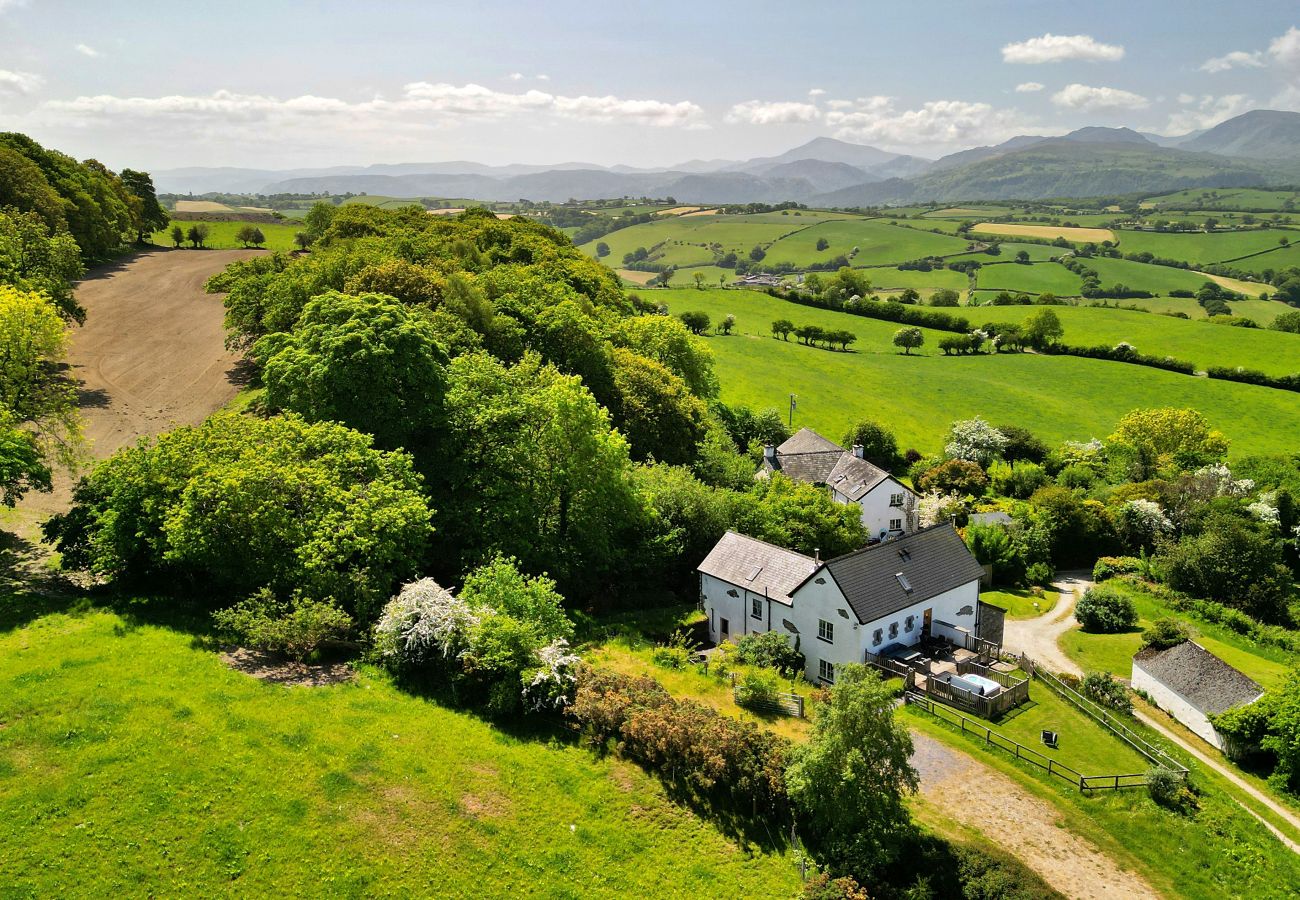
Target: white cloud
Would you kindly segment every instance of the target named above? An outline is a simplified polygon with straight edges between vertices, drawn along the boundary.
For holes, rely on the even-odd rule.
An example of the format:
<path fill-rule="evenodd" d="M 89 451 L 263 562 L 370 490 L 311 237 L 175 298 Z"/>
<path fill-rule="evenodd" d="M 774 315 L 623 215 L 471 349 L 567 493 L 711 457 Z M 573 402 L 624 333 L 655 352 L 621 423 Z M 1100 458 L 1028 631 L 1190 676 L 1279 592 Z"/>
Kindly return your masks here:
<path fill-rule="evenodd" d="M 27 0 L 0 0 L 0 13 L 13 9 L 19 8 L 27 5 Z"/>
<path fill-rule="evenodd" d="M 1029 93 L 1042 91 L 1046 87 L 1042 83 L 1030 81 L 1019 84 L 1014 88 L 1017 93 Z"/>
<path fill-rule="evenodd" d="M 824 89 L 820 88 L 813 88 L 809 90 L 808 95 L 811 97 L 819 97 L 824 95 L 828 92 Z"/>
<path fill-rule="evenodd" d="M 85 56 L 93 58 L 101 56 L 101 52 L 84 43 L 79 43 L 74 46 L 75 51 Z"/>
<path fill-rule="evenodd" d="M 513 72 L 508 76 L 509 80 L 514 81 L 519 81 L 525 78 L 524 74 L 520 72 Z"/>
<path fill-rule="evenodd" d="M 1271 41 L 1267 52 L 1271 61 L 1286 71 L 1292 74 L 1300 74 L 1300 29 L 1291 26 L 1287 32 Z"/>
<path fill-rule="evenodd" d="M 539 74 L 535 76 L 537 80 L 544 81 L 550 81 L 550 76 L 547 74 Z"/>
<path fill-rule="evenodd" d="M 33 73 L 0 69 L 0 95 L 28 95 L 40 88 L 44 81 L 42 77 Z"/>
<path fill-rule="evenodd" d="M 993 108 L 990 104 L 953 100 L 928 101 L 916 109 L 898 110 L 892 98 L 877 96 L 858 99 L 850 109 L 833 109 L 825 114 L 825 122 L 838 128 L 835 136 L 846 139 L 911 146 L 961 145 L 998 142 L 1023 131 L 1028 125 L 1017 110 Z"/>
<path fill-rule="evenodd" d="M 1054 35 L 1049 33 L 1017 43 L 1006 44 L 1002 49 L 1003 62 L 1017 64 L 1032 64 L 1053 63 L 1067 60 L 1114 61 L 1122 59 L 1125 51 L 1122 46 L 1101 43 L 1086 35 Z"/>
<path fill-rule="evenodd" d="M 620 122 L 661 127 L 702 127 L 704 111 L 694 103 L 587 96 L 565 97 L 533 89 L 517 93 L 498 91 L 481 85 L 417 82 L 405 85 L 401 96 L 393 101 L 381 98 L 360 102 L 308 95 L 285 99 L 220 90 L 208 96 L 178 95 L 155 97 L 84 96 L 65 101 L 49 101 L 38 108 L 38 117 L 67 125 L 116 124 L 127 120 L 138 123 L 158 123 L 166 128 L 181 123 L 218 129 L 224 125 L 266 127 L 308 124 L 315 129 L 328 120 L 332 127 L 414 130 L 422 128 L 451 126 L 464 121 L 527 116 L 564 118 L 592 122 Z"/>
<path fill-rule="evenodd" d="M 1148 100 L 1141 95 L 1125 90 L 1108 87 L 1096 87 L 1073 83 L 1054 94 L 1051 99 L 1054 104 L 1064 108 L 1088 111 L 1115 109 L 1134 110 L 1144 109 L 1150 105 Z"/>
<path fill-rule="evenodd" d="M 1262 68 L 1266 66 L 1261 52 L 1233 51 L 1222 56 L 1209 59 L 1200 66 L 1201 70 L 1210 73 L 1217 73 L 1236 68 Z"/>
<path fill-rule="evenodd" d="M 1206 95 L 1199 97 L 1180 95 L 1178 100 L 1185 108 L 1172 114 L 1165 130 L 1165 134 L 1176 135 L 1212 127 L 1249 109 L 1252 104 L 1250 98 L 1242 94 L 1220 96 Z"/>
<path fill-rule="evenodd" d="M 804 124 L 818 121 L 821 117 L 821 111 L 813 104 L 794 101 L 774 101 L 770 102 L 751 100 L 731 107 L 724 117 L 724 121 L 731 124 L 768 125 L 777 124 Z"/>

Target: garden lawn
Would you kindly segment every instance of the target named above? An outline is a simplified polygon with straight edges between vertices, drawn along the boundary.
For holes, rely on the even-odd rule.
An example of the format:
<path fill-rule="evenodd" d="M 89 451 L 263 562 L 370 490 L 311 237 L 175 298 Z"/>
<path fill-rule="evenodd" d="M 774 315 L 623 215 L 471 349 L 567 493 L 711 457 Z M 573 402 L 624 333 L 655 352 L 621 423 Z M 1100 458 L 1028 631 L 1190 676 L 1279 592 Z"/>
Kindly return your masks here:
<path fill-rule="evenodd" d="M 384 676 L 366 669 L 353 683 L 319 688 L 273 686 L 231 670 L 213 653 L 195 646 L 189 634 L 92 609 L 77 614 L 15 615 L 17 599 L 0 598 L 0 896 L 304 896 L 503 896 L 524 893 L 557 897 L 675 896 L 685 884 L 700 895 L 790 897 L 799 883 L 796 867 L 782 856 L 744 850 L 710 824 L 670 801 L 659 784 L 636 767 L 574 745 L 561 730 L 518 734 L 399 691 Z"/>
<path fill-rule="evenodd" d="M 981 601 L 1003 608 L 1010 619 L 1024 619 L 1035 618 L 1051 611 L 1059 600 L 1059 594 L 1054 591 L 1044 591 L 1042 598 L 1034 596 L 1031 591 L 1023 589 L 984 590 L 980 594 Z"/>
<path fill-rule="evenodd" d="M 1064 328 L 1064 343 L 1075 346 L 1114 346 L 1121 342 L 1128 342 L 1144 353 L 1156 356 L 1170 356 L 1194 363 L 1200 371 L 1212 366 L 1243 367 L 1278 375 L 1300 372 L 1300 336 L 1261 328 L 1254 329 L 1234 327 L 1119 308 L 1058 306 L 1053 308 Z M 996 322 L 1020 323 L 1042 306 L 1009 306 L 971 308 L 962 312 L 977 323 Z M 1241 304 L 1233 303 L 1232 308 L 1236 311 Z"/>
<path fill-rule="evenodd" d="M 785 237 L 768 248 L 765 262 L 774 264 L 787 262 L 799 267 L 825 261 L 842 254 L 848 257 L 855 245 L 860 251 L 849 260 L 852 266 L 863 266 L 905 262 L 928 256 L 941 256 L 962 253 L 969 244 L 967 240 L 889 224 L 885 220 L 860 218 L 826 222 Z M 830 243 L 826 250 L 816 251 L 816 242 L 824 238 Z"/>
<path fill-rule="evenodd" d="M 1106 437 L 1122 416 L 1136 407 L 1195 406 L 1231 439 L 1231 456 L 1290 452 L 1300 444 L 1300 394 L 1262 387 L 1186 376 L 1141 366 L 1071 357 L 1016 354 L 944 357 L 935 344 L 945 333 L 926 329 L 922 351 L 906 357 L 891 346 L 899 324 L 789 303 L 755 291 L 686 289 L 656 292 L 675 315 L 688 310 L 705 310 L 716 322 L 729 313 L 737 317 L 737 329 L 730 337 L 710 336 L 724 402 L 786 411 L 790 392 L 798 395 L 796 426 L 805 425 L 831 436 L 843 434 L 854 422 L 867 418 L 890 424 L 902 447 L 937 452 L 952 421 L 980 415 L 993 422 L 1022 425 L 1050 443 Z M 851 331 L 859 336 L 848 354 L 773 339 L 769 325 L 777 318 Z M 979 324 L 1006 307 L 991 310 L 954 310 Z"/>
<path fill-rule="evenodd" d="M 209 236 L 205 242 L 206 249 L 226 249 L 239 248 L 245 246 L 234 237 L 240 229 L 250 224 L 261 230 L 267 241 L 262 245 L 265 249 L 285 251 L 296 249 L 293 238 L 302 228 L 301 223 L 252 223 L 239 221 L 227 222 L 214 222 L 203 222 L 209 229 Z M 152 243 L 165 247 L 173 247 L 169 227 L 153 233 L 149 238 Z M 180 219 L 172 221 L 186 230 L 192 225 L 200 223 Z M 182 246 L 187 249 L 192 246 L 186 241 Z"/>
<path fill-rule="evenodd" d="M 1039 681 L 1030 683 L 1030 700 L 990 725 L 993 731 L 1074 769 L 1084 775 L 1119 774 L 1138 774 L 1146 771 L 1151 763 L 1092 719 L 1081 712 Z M 1041 742 L 1042 730 L 1056 731 L 1059 736 L 1058 746 L 1054 751 Z"/>
<path fill-rule="evenodd" d="M 1079 295 L 1082 283 L 1080 277 L 1059 263 L 1049 261 L 1025 264 L 1011 262 L 1002 262 L 990 265 L 986 263 L 977 273 L 977 289 L 981 291 L 997 291 L 1024 292 L 1031 294 L 1051 293 L 1061 296 Z"/>

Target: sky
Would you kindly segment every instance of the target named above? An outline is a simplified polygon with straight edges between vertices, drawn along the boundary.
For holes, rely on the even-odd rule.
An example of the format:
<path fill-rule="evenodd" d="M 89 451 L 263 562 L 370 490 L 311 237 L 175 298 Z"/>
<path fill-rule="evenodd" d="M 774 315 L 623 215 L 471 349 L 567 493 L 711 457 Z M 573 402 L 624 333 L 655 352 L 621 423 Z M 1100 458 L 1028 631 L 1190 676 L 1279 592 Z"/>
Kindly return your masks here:
<path fill-rule="evenodd" d="M 691 159 L 740 159 L 775 154 L 822 135 L 931 158 L 1021 134 L 1059 134 L 1086 125 L 1123 126 L 1167 135 L 1205 128 L 1252 108 L 1300 109 L 1300 7 L 1295 0 L 1092 2 L 1033 0 L 790 3 L 657 0 L 653 2 L 367 2 L 222 0 L 204 4 L 110 1 L 0 0 L 0 130 L 17 130 L 80 158 L 95 157 L 111 167 L 239 166 L 270 169 L 467 159 L 490 164 L 571 162 L 663 167 Z"/>

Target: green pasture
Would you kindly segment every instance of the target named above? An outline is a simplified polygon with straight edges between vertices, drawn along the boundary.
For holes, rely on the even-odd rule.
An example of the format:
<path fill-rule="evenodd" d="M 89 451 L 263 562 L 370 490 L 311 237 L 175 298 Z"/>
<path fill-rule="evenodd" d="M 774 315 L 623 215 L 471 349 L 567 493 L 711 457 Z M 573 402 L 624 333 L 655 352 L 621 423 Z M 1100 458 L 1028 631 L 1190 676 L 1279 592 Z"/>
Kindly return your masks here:
<path fill-rule="evenodd" d="M 1217 210 L 1245 210 L 1288 211 L 1300 205 L 1300 192 L 1295 191 L 1248 188 L 1195 188 L 1149 198 L 1145 202 L 1157 209 L 1185 210 L 1194 209 Z"/>
<path fill-rule="evenodd" d="M 270 250 L 295 250 L 294 237 L 302 228 L 301 223 L 279 223 L 273 224 L 241 222 L 213 222 L 201 222 L 209 228 L 209 235 L 204 246 L 210 249 L 226 249 L 239 248 L 244 245 L 235 238 L 236 233 L 245 226 L 251 224 L 260 229 L 266 238 L 266 242 L 263 247 Z M 152 243 L 166 247 L 172 247 L 173 243 L 170 234 L 171 224 L 165 229 L 155 232 L 149 237 Z M 173 222 L 186 230 L 192 225 L 201 223 L 178 219 Z M 191 244 L 187 242 L 182 245 L 188 248 Z"/>
<path fill-rule="evenodd" d="M 1170 356 L 1195 363 L 1199 371 L 1211 366 L 1247 367 L 1278 376 L 1300 371 L 1300 336 L 1260 328 L 1254 329 L 1226 326 L 1127 309 L 1080 306 L 1051 307 L 1063 323 L 1065 343 L 1077 346 L 1114 346 L 1121 342 L 1130 343 L 1143 353 L 1159 356 Z M 1022 322 L 1041 306 L 1008 306 L 971 308 L 961 311 L 976 324 L 991 322 Z M 1237 311 L 1242 304 L 1234 302 L 1230 307 Z"/>
<path fill-rule="evenodd" d="M 1024 425 L 1050 443 L 1106 437 L 1123 414 L 1141 407 L 1186 406 L 1198 408 L 1232 440 L 1231 455 L 1292 452 L 1300 443 L 1300 394 L 1249 385 L 1185 376 L 1146 367 L 1080 358 L 1017 354 L 944 357 L 935 345 L 944 332 L 925 331 L 926 343 L 919 352 L 906 357 L 890 345 L 898 324 L 788 303 L 755 291 L 690 289 L 659 292 L 673 314 L 696 309 L 709 313 L 716 322 L 729 313 L 737 316 L 737 328 L 730 337 L 714 336 L 707 341 L 715 356 L 724 402 L 786 410 L 790 392 L 799 395 L 796 425 L 807 425 L 827 434 L 843 434 L 852 423 L 865 418 L 892 423 L 902 447 L 914 446 L 926 453 L 939 450 L 951 421 L 980 415 L 992 421 Z M 770 333 L 771 322 L 777 318 L 855 332 L 859 339 L 847 354 L 774 339 Z M 957 310 L 977 325 L 1008 307 L 986 310 Z"/>
<path fill-rule="evenodd" d="M 1082 260 L 1083 264 L 1097 271 L 1101 284 L 1106 287 L 1121 284 L 1133 289 L 1149 291 L 1156 294 L 1166 294 L 1175 290 L 1186 290 L 1195 291 L 1212 279 L 1195 271 L 1105 257 L 1095 257 L 1090 259 Z M 1260 285 L 1260 290 L 1266 290 L 1268 286 Z"/>
<path fill-rule="evenodd" d="M 1141 310 L 1148 310 L 1154 313 L 1182 313 L 1193 319 L 1201 319 L 1207 316 L 1205 311 L 1194 298 L 1167 297 L 1137 299 L 1094 301 L 1083 301 L 1111 308 L 1124 308 L 1135 307 Z M 1267 326 L 1276 316 L 1290 308 L 1280 301 L 1249 299 L 1237 301 L 1229 301 L 1229 305 L 1234 315 L 1251 319 L 1261 326 Z"/>
<path fill-rule="evenodd" d="M 948 289 L 963 291 L 967 288 L 968 280 L 966 274 L 944 268 L 934 269 L 930 271 L 904 270 L 893 267 L 873 267 L 862 270 L 870 282 L 874 291 L 887 292 L 909 288 L 917 289 L 926 296 L 940 289 Z"/>
<path fill-rule="evenodd" d="M 1 896 L 504 896 L 524 893 L 557 897 L 665 896 L 665 885 L 687 885 L 703 896 L 793 896 L 799 881 L 797 865 L 780 854 L 744 846 L 669 798 L 660 783 L 629 763 L 585 749 L 561 728 L 496 725 L 396 689 L 387 677 L 366 668 L 350 683 L 326 687 L 287 687 L 265 683 L 231 669 L 186 631 L 150 622 L 151 607 L 136 605 L 128 615 L 93 609 L 48 613 L 39 600 L 0 595 L 0 883 Z"/>
<path fill-rule="evenodd" d="M 1255 230 L 1207 233 L 1183 233 L 1122 230 L 1116 233 L 1122 253 L 1150 252 L 1158 257 L 1185 261 L 1194 265 L 1206 265 L 1230 260 L 1250 254 L 1278 248 L 1280 239 L 1291 241 L 1300 240 L 1300 231 L 1281 229 L 1259 229 Z M 1233 262 L 1233 267 L 1248 268 Z M 1277 265 L 1269 261 L 1268 266 Z"/>
<path fill-rule="evenodd" d="M 733 251 L 745 257 L 755 245 L 766 246 L 792 231 L 810 227 L 826 220 L 828 215 L 804 210 L 801 216 L 783 216 L 779 212 L 741 216 L 673 216 L 614 231 L 579 248 L 594 257 L 597 244 L 604 241 L 612 249 L 605 261 L 613 265 L 620 263 L 624 255 L 642 246 L 651 251 L 661 263 L 680 265 L 699 265 L 713 263 L 714 256 L 709 247 L 719 244 L 722 253 Z"/>
<path fill-rule="evenodd" d="M 1081 289 L 1081 278 L 1060 264 L 1051 261 L 1025 264 L 1013 262 L 1002 262 L 992 265 L 986 264 L 977 273 L 977 289 L 981 291 L 997 291 L 1024 292 L 1032 294 L 1051 293 L 1061 296 L 1078 295 Z"/>
<path fill-rule="evenodd" d="M 1046 244 L 1028 243 L 1019 243 L 1012 241 L 1006 241 L 999 244 L 1000 253 L 997 257 L 986 254 L 972 254 L 970 258 L 979 260 L 987 264 L 1010 260 L 1014 260 L 1017 254 L 1022 251 L 1028 253 L 1031 261 L 1036 262 L 1050 261 L 1063 255 L 1067 251 L 1062 248 Z"/>
<path fill-rule="evenodd" d="M 969 241 L 893 225 L 878 219 L 847 219 L 822 223 L 783 238 L 767 249 L 767 261 L 773 263 L 787 262 L 801 267 L 827 260 L 841 254 L 848 256 L 855 246 L 860 251 L 850 259 L 853 266 L 904 262 L 927 256 L 939 256 L 959 253 L 967 248 Z M 826 250 L 818 251 L 815 246 L 821 238 L 830 242 Z"/>

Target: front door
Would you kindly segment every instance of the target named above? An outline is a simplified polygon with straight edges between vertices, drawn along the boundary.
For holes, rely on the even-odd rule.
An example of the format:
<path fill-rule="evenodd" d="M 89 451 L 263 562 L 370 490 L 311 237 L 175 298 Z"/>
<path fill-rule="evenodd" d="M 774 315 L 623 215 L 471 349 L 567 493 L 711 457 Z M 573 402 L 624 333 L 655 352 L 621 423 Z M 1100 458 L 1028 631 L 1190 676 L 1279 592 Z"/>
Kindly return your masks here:
<path fill-rule="evenodd" d="M 923 616 L 922 639 L 927 639 L 931 636 L 932 614 L 932 609 L 924 609 Z"/>
<path fill-rule="evenodd" d="M 729 619 L 720 617 L 719 622 L 719 642 L 725 641 L 729 639 Z"/>

